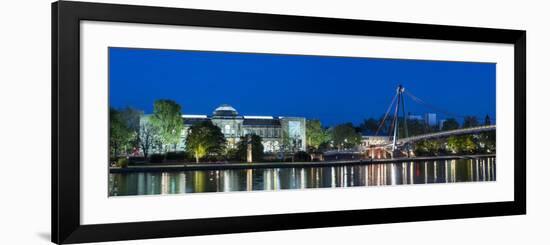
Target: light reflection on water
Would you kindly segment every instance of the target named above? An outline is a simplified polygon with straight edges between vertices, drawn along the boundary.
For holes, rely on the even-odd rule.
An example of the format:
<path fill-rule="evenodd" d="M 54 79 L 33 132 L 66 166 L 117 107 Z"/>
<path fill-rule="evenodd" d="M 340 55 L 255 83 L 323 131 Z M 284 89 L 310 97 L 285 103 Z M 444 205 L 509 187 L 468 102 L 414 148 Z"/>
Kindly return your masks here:
<path fill-rule="evenodd" d="M 138 173 L 109 174 L 109 196 L 140 195 L 219 192 L 267 190 L 346 187 L 361 186 L 378 186 L 393 185 L 439 183 L 495 181 L 496 175 L 495 158 L 466 159 L 418 162 L 403 162 L 397 163 L 328 167 L 253 169 L 229 170 L 188 171 L 176 172 Z"/>

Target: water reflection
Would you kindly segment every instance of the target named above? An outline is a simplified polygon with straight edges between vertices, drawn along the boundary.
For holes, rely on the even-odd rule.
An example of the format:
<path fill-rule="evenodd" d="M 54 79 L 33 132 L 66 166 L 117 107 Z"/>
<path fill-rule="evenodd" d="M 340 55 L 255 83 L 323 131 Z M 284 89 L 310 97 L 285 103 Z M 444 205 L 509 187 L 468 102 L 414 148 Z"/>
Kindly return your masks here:
<path fill-rule="evenodd" d="M 174 172 L 109 174 L 109 196 L 130 195 L 173 194 L 184 193 L 245 191 L 316 188 L 326 188 L 364 186 L 374 186 L 437 183 L 496 181 L 495 158 L 479 158 L 481 159 L 414 162 L 405 162 L 389 164 L 379 164 L 331 167 L 256 169 Z"/>

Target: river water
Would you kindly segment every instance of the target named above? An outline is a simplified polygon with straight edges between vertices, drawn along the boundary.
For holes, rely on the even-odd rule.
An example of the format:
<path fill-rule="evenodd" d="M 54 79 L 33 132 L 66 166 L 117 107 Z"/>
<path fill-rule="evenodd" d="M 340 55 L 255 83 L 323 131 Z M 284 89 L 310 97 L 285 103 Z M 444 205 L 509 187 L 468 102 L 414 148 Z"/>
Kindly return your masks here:
<path fill-rule="evenodd" d="M 173 172 L 109 174 L 109 196 L 146 195 L 192 193 L 215 192 L 251 191 L 316 188 L 333 188 L 417 184 L 467 182 L 496 181 L 496 164 L 494 156 L 488 158 L 408 162 L 329 167 L 287 168 L 224 170 L 187 171 Z"/>

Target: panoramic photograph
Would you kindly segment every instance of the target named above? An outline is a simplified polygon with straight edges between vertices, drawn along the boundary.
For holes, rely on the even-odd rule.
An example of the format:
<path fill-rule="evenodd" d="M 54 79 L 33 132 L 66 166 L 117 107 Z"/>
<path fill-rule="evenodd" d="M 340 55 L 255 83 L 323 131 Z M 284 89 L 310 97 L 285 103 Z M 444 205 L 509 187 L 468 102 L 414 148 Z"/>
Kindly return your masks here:
<path fill-rule="evenodd" d="M 175 194 L 291 190 L 325 188 L 349 188 L 425 184 L 443 184 L 496 181 L 496 64 L 492 63 L 326 56 L 183 50 L 170 50 L 109 47 L 109 144 L 107 166 L 109 173 L 108 196 L 164 195 Z"/>

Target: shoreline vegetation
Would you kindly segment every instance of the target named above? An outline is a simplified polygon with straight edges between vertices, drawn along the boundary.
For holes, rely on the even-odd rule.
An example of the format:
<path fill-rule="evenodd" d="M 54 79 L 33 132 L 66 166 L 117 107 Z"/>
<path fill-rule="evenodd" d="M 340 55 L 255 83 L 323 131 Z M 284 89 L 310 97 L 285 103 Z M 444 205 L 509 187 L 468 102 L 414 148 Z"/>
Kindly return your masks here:
<path fill-rule="evenodd" d="M 284 168 L 307 167 L 322 167 L 345 166 L 359 165 L 380 164 L 387 164 L 405 162 L 413 162 L 439 160 L 473 159 L 492 157 L 496 157 L 496 154 L 475 154 L 473 155 L 457 155 L 435 156 L 413 157 L 386 159 L 371 159 L 349 160 L 331 161 L 309 162 L 259 162 L 247 163 L 243 162 L 231 163 L 179 163 L 175 162 L 166 164 L 142 165 L 130 165 L 126 167 L 109 167 L 109 173 L 124 173 L 147 172 L 174 172 L 185 171 L 208 170 L 246 169 Z"/>
<path fill-rule="evenodd" d="M 392 122 L 386 118 L 387 114 L 378 119 L 372 118 L 365 119 L 361 124 L 345 123 L 325 127 L 320 120 L 304 118 L 303 122 L 298 122 L 303 133 L 290 135 L 290 125 L 285 126 L 288 130 L 281 129 L 279 136 L 267 135 L 264 130 L 239 133 L 233 132 L 229 124 L 215 124 L 211 121 L 189 121 L 187 126 L 183 127 L 186 120 L 183 116 L 183 107 L 173 100 L 161 99 L 155 101 L 153 113 L 145 117 L 143 111 L 128 107 L 123 109 L 109 108 L 109 156 L 108 165 L 109 169 L 126 168 L 136 169 L 140 167 L 149 169 L 165 166 L 189 166 L 192 162 L 197 166 L 229 166 L 247 165 L 270 166 L 323 165 L 344 162 L 356 163 L 398 161 L 414 156 L 410 159 L 427 159 L 458 158 L 483 154 L 494 154 L 496 150 L 496 131 L 426 139 L 404 145 L 390 153 L 382 149 L 386 145 L 391 145 L 391 140 L 446 131 L 476 127 L 480 125 L 493 125 L 492 120 L 487 114 L 482 122 L 474 116 L 465 116 L 462 125 L 455 118 L 447 118 L 441 125 L 409 116 L 395 114 Z M 276 141 L 277 149 L 272 146 L 272 141 Z M 266 150 L 264 144 L 271 146 Z M 229 115 L 225 120 L 232 120 Z M 377 160 L 381 158 L 391 160 Z M 263 142 L 267 138 L 269 142 Z"/>

